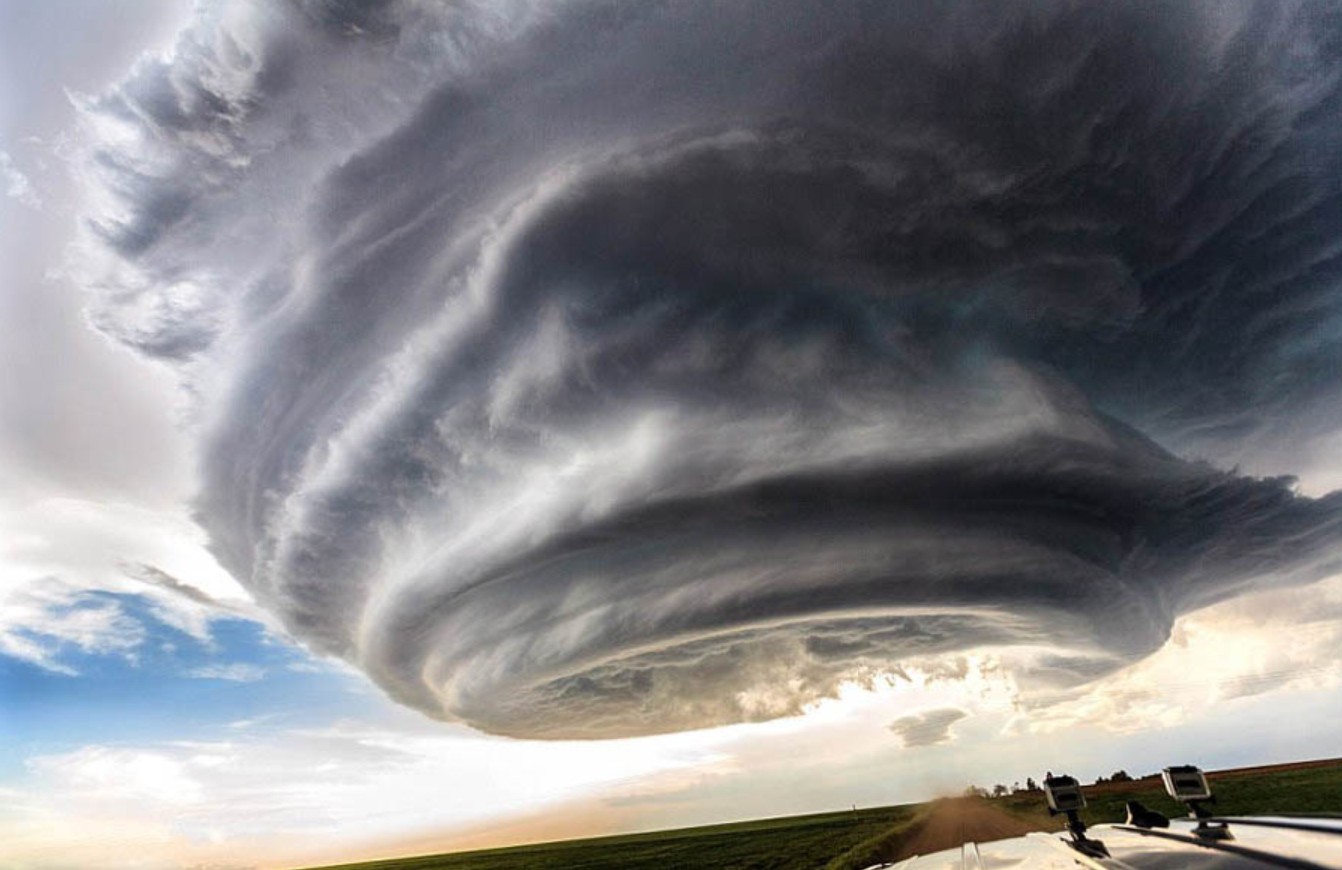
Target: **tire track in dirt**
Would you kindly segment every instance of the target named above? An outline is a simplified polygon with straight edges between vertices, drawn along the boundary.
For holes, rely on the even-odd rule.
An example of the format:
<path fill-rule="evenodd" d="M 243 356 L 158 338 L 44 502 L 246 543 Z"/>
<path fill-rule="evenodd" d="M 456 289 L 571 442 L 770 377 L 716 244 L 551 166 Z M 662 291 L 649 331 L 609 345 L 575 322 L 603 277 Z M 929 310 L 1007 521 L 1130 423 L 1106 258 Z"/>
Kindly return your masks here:
<path fill-rule="evenodd" d="M 915 826 L 899 845 L 895 861 L 957 847 L 966 842 L 984 842 L 1023 835 L 1032 831 L 1047 830 L 1045 826 L 1007 813 L 977 798 L 949 798 L 936 802 L 921 823 Z"/>

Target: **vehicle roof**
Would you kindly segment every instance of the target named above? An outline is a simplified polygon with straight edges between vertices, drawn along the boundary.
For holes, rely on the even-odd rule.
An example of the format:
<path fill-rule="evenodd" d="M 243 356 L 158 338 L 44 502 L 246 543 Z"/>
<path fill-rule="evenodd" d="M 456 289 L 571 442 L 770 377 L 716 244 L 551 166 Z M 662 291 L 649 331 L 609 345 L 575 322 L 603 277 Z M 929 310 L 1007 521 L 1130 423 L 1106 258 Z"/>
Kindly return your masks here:
<path fill-rule="evenodd" d="M 878 866 L 892 870 L 985 870 L 989 868 L 1092 868 L 1096 870 L 1166 870 L 1173 867 L 1195 870 L 1260 870 L 1265 867 L 1314 868 L 1342 868 L 1342 818 L 1259 816 L 1214 819 L 1227 824 L 1234 839 L 1214 840 L 1196 836 L 1192 820 L 1174 819 L 1167 829 L 1145 829 L 1124 825 L 1094 825 L 1087 836 L 1102 843 L 1111 857 L 1089 858 L 1070 846 L 1068 834 L 1036 834 L 984 843 L 967 843 L 958 848 Z"/>

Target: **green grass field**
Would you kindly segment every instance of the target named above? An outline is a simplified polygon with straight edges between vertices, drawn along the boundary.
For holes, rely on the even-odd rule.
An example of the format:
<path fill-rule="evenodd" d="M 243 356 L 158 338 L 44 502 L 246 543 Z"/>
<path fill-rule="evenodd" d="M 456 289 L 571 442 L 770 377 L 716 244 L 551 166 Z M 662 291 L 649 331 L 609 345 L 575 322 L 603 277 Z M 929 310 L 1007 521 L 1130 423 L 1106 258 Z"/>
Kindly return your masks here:
<path fill-rule="evenodd" d="M 348 870 L 614 870 L 711 870 L 849 870 L 867 866 L 879 856 L 886 855 L 927 805 L 909 805 L 764 820 L 687 829 L 343 865 Z M 1220 814 L 1342 814 L 1342 760 L 1209 774 Z M 1135 799 L 1172 817 L 1185 812 L 1164 794 L 1159 778 L 1147 778 L 1128 783 L 1086 787 L 1088 824 L 1123 821 L 1125 801 Z M 1047 819 L 1042 794 L 1021 793 L 988 802 L 1012 814 L 1060 828 L 1062 823 Z"/>
<path fill-rule="evenodd" d="M 879 837 L 913 817 L 920 804 L 764 820 L 652 833 L 609 837 L 443 855 L 342 865 L 360 870 L 531 870 L 606 870 L 648 868 L 719 868 L 723 870 L 815 870 L 856 846 Z"/>
<path fill-rule="evenodd" d="M 1208 774 L 1216 801 L 1212 811 L 1222 815 L 1255 814 L 1342 814 L 1342 760 L 1307 764 Z M 1129 783 L 1111 783 L 1085 788 L 1088 806 L 1082 817 L 1089 824 L 1124 821 L 1126 801 L 1136 799 L 1152 809 L 1171 817 L 1184 816 L 1188 811 L 1167 796 L 1158 776 L 1151 776 Z M 993 802 L 1010 812 L 1019 814 L 1037 811 L 1043 801 L 1042 796 L 1023 793 L 999 799 Z"/>
<path fill-rule="evenodd" d="M 873 835 L 854 843 L 845 850 L 832 854 L 827 862 L 811 865 L 826 870 L 862 870 L 875 864 L 893 859 L 903 838 L 924 816 L 931 804 L 919 804 L 903 808 L 909 811 L 904 817 L 894 824 L 887 826 Z"/>

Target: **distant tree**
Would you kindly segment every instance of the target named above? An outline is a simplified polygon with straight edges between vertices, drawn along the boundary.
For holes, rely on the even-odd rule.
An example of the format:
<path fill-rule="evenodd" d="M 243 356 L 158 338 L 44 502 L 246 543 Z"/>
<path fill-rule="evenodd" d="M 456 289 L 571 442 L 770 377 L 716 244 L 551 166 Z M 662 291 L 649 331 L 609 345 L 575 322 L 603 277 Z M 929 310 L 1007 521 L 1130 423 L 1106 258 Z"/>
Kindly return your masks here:
<path fill-rule="evenodd" d="M 1006 796 L 1008 792 L 1007 787 L 1003 784 L 994 784 L 992 791 L 992 795 L 994 798 L 998 798 Z"/>
<path fill-rule="evenodd" d="M 1039 789 L 1037 784 L 1031 777 L 1027 777 L 1026 784 L 1026 790 L 1031 792 L 1038 791 Z"/>
<path fill-rule="evenodd" d="M 975 785 L 971 784 L 964 789 L 964 797 L 975 797 L 984 798 L 988 796 L 988 791 Z"/>
<path fill-rule="evenodd" d="M 1019 781 L 1015 781 L 1011 788 L 1011 793 L 1020 793 L 1022 790 L 1021 785 Z"/>
<path fill-rule="evenodd" d="M 1123 770 L 1119 770 L 1112 774 L 1110 778 L 1110 782 L 1132 782 L 1132 777 Z"/>

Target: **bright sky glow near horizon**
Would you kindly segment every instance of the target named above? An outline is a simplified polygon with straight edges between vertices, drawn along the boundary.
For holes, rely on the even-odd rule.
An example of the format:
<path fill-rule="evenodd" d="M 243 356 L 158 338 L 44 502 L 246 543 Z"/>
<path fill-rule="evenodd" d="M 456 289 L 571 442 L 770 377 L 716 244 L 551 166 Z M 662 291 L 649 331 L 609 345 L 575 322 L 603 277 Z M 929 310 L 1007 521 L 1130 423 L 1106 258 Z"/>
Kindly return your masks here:
<path fill-rule="evenodd" d="M 25 868 L 276 867 L 895 803 L 1065 769 L 1083 778 L 1189 762 L 1211 768 L 1342 755 L 1342 123 L 1342 14 L 1322 1 L 1109 3 L 908 0 L 742 3 L 256 0 L 0 0 L 0 867 Z"/>

